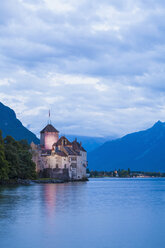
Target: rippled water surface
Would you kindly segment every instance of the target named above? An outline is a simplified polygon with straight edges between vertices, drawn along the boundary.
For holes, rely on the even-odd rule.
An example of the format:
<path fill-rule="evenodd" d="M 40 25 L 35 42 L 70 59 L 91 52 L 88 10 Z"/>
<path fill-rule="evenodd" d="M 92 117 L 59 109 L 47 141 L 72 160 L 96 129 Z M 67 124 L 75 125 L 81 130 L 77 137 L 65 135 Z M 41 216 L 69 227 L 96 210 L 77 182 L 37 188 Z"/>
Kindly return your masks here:
<path fill-rule="evenodd" d="M 82 183 L 53 184 L 10 187 L 0 187 L 0 247 L 5 248 L 101 248 L 165 248 L 165 179 L 92 179 L 88 182 Z"/>

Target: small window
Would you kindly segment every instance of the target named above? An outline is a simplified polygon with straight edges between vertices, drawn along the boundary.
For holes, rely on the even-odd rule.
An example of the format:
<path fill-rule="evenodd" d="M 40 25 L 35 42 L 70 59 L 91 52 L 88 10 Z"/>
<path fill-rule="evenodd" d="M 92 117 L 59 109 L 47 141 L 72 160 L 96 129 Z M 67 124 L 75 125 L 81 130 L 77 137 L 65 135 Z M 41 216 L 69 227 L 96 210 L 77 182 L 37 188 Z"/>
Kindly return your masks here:
<path fill-rule="evenodd" d="M 77 164 L 75 163 L 71 163 L 71 168 L 74 169 L 72 168 L 77 168 Z"/>
<path fill-rule="evenodd" d="M 56 168 L 58 168 L 58 164 L 56 164 Z"/>
<path fill-rule="evenodd" d="M 75 157 L 71 157 L 71 161 L 76 161 L 78 159 Z"/>
<path fill-rule="evenodd" d="M 66 163 L 64 166 L 65 170 L 66 168 Z"/>

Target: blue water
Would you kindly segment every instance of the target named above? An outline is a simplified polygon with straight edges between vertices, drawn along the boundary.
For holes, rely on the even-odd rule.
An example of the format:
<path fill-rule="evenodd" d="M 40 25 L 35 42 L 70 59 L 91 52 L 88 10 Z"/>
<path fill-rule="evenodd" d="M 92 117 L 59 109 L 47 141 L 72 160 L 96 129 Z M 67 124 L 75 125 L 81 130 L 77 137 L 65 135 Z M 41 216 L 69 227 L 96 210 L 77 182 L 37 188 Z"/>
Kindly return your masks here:
<path fill-rule="evenodd" d="M 89 182 L 77 183 L 36 185 L 11 187 L 0 187 L 0 248 L 89 248 L 165 248 L 165 179 L 92 179 Z"/>

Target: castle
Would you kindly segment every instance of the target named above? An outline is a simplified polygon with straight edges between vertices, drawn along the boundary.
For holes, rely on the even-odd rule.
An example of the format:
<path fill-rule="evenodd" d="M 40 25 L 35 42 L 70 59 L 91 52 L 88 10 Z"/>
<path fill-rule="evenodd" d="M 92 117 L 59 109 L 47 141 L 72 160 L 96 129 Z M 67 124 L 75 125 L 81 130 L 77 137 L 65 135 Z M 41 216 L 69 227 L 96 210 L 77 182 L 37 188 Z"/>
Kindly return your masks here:
<path fill-rule="evenodd" d="M 42 177 L 46 177 L 53 178 L 68 180 L 80 180 L 86 178 L 87 156 L 87 151 L 83 148 L 81 143 L 77 142 L 77 138 L 71 143 L 65 136 L 59 137 L 59 131 L 50 124 L 48 124 L 40 133 L 40 145 L 35 145 L 33 142 L 31 145 L 33 160 L 35 162 L 36 166 L 37 173 Z"/>

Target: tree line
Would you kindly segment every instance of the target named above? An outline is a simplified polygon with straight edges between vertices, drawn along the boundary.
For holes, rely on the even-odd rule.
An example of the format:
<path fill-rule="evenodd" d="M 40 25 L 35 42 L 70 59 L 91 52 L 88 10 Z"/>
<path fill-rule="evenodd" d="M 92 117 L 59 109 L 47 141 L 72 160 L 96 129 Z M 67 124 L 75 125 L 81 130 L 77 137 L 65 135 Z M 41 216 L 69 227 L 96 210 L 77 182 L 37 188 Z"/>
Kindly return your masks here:
<path fill-rule="evenodd" d="M 165 177 L 165 173 L 159 172 L 152 172 L 136 171 L 131 171 L 129 167 L 128 170 L 120 169 L 112 171 L 101 171 L 93 170 L 89 171 L 89 169 L 87 169 L 87 173 L 91 176 L 89 177 L 119 177 L 123 178 L 128 177 L 137 177 L 141 176 L 148 177 Z"/>
<path fill-rule="evenodd" d="M 13 137 L 9 136 L 3 139 L 1 129 L 0 131 L 0 180 L 18 179 L 35 179 L 36 177 L 35 164 L 32 160 L 32 155 L 30 151 L 30 147 L 26 140 L 16 141 Z"/>

